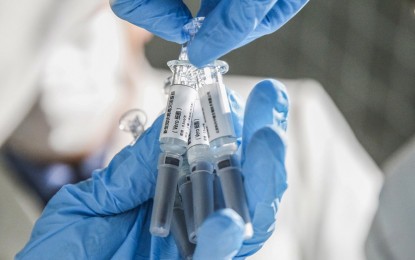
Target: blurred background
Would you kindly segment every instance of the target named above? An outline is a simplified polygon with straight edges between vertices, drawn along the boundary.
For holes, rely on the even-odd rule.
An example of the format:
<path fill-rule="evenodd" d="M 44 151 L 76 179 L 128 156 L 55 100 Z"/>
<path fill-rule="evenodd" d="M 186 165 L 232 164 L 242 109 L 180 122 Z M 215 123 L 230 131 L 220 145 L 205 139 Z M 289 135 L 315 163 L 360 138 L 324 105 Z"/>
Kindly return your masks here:
<path fill-rule="evenodd" d="M 320 82 L 344 115 L 359 140 L 379 165 L 415 133 L 415 0 L 358 0 L 340 1 L 312 0 L 301 12 L 285 26 L 273 34 L 262 38 L 223 57 L 230 65 L 229 74 L 240 74 L 263 77 L 284 78 L 313 78 Z M 180 47 L 155 37 L 147 46 L 146 53 L 153 66 L 166 69 L 166 60 L 175 59 Z M 193 11 L 198 9 L 197 1 L 186 1 Z"/>

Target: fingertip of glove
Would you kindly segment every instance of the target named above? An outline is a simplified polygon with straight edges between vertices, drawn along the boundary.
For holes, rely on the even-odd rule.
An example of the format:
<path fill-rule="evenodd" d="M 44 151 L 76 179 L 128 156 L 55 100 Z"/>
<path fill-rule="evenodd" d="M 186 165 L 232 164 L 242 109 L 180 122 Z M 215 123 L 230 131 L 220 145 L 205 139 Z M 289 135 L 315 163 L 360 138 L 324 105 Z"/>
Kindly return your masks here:
<path fill-rule="evenodd" d="M 198 231 L 198 243 L 195 254 L 195 258 L 205 258 L 209 256 L 212 259 L 229 259 L 236 255 L 243 241 L 244 231 L 244 221 L 233 209 L 223 209 L 212 214 L 203 224 Z"/>
<path fill-rule="evenodd" d="M 289 100 L 286 86 L 281 82 L 277 80 L 273 79 L 266 79 L 256 84 L 250 95 L 248 100 L 251 102 L 256 102 L 273 104 L 276 106 L 276 110 L 281 113 L 287 114 L 289 107 Z"/>
<path fill-rule="evenodd" d="M 193 38 L 188 47 L 188 56 L 189 60 L 192 64 L 198 68 L 203 67 L 213 62 L 217 59 L 222 55 L 227 52 L 227 46 L 223 46 L 223 42 L 218 42 L 213 39 L 212 31 L 207 31 L 204 26 L 199 30 L 194 39 Z"/>
<path fill-rule="evenodd" d="M 208 56 L 212 56 L 207 53 L 200 50 L 200 48 L 199 48 L 192 43 L 191 45 L 190 43 L 188 54 L 188 58 L 191 64 L 198 68 L 201 68 L 206 65 L 214 61 L 214 58 Z"/>
<path fill-rule="evenodd" d="M 120 18 L 149 31 L 155 35 L 160 37 L 168 41 L 174 42 L 181 44 L 189 40 L 188 34 L 183 31 L 183 26 L 192 19 L 192 14 L 186 5 L 181 1 L 142 1 L 120 0 L 109 0 L 110 6 L 113 12 Z"/>
<path fill-rule="evenodd" d="M 242 218 L 233 210 L 229 208 L 220 210 L 212 214 L 205 222 L 202 226 L 200 231 L 205 235 L 208 231 L 213 236 L 217 236 L 217 232 L 220 231 L 222 235 L 227 233 L 234 236 L 238 237 L 240 234 L 243 238 L 244 230 L 244 222 Z"/>
<path fill-rule="evenodd" d="M 285 86 L 279 81 L 272 79 L 267 79 L 258 83 L 251 92 L 248 98 L 245 111 L 243 132 L 244 142 L 248 142 L 254 133 L 265 126 L 274 126 L 281 129 L 283 131 L 285 131 L 287 127 L 287 121 L 289 106 L 288 97 Z"/>

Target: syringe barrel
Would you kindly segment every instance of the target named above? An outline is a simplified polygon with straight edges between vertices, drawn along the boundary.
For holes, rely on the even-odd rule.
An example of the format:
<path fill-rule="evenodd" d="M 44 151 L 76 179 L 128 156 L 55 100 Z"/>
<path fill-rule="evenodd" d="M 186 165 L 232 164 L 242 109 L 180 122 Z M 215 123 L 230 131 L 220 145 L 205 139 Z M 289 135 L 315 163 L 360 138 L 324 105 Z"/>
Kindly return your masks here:
<path fill-rule="evenodd" d="M 150 231 L 154 236 L 159 236 L 163 237 L 169 235 L 175 192 L 179 175 L 179 171 L 182 161 L 182 155 L 186 152 L 195 100 L 198 94 L 195 88 L 193 72 L 188 62 L 182 61 L 172 61 L 171 65 L 174 72 L 172 84 L 167 102 L 165 114 L 159 140 L 162 153 L 159 159 L 157 183 L 156 184 L 156 189 L 151 220 Z"/>
<path fill-rule="evenodd" d="M 245 223 L 245 231 L 244 238 L 247 239 L 251 238 L 253 234 L 253 229 L 249 212 L 247 204 L 245 191 L 243 183 L 242 173 L 241 173 L 239 160 L 236 155 L 227 155 L 217 158 L 215 165 L 220 181 L 224 198 L 225 204 L 227 208 L 231 208 L 237 212 L 241 216 Z"/>
<path fill-rule="evenodd" d="M 181 200 L 185 218 L 186 222 L 185 226 L 187 231 L 188 236 L 188 240 L 193 243 L 196 243 L 196 234 L 194 221 L 193 200 L 192 185 L 190 177 L 190 175 L 186 174 L 180 176 L 178 182 L 178 188 Z"/>
<path fill-rule="evenodd" d="M 171 153 L 162 153 L 159 158 L 158 167 L 158 174 L 155 194 L 150 227 L 151 234 L 155 236 L 165 237 L 169 234 L 176 191 L 178 176 L 179 178 L 179 172 L 182 162 L 182 157 L 183 156 Z"/>
<path fill-rule="evenodd" d="M 185 214 L 180 199 L 177 195 L 173 211 L 173 217 L 172 221 L 171 230 L 172 234 L 180 253 L 183 259 L 192 259 L 193 254 L 195 249 L 195 245 L 189 241 L 188 236 L 186 225 Z"/>
<path fill-rule="evenodd" d="M 216 173 L 216 169 L 213 174 L 214 174 L 214 211 L 216 211 L 225 208 L 225 203 L 222 190 L 219 176 Z"/>
<path fill-rule="evenodd" d="M 199 85 L 198 91 L 208 134 L 209 141 L 211 142 L 219 138 L 228 137 L 236 137 L 233 124 L 232 115 L 225 87 L 222 81 L 222 76 L 217 68 L 207 67 L 198 71 Z"/>
<path fill-rule="evenodd" d="M 211 154 L 205 120 L 199 98 L 195 100 L 194 106 L 193 117 L 191 123 L 190 137 L 188 141 L 187 152 L 187 157 L 190 165 L 191 164 L 198 160 L 211 160 Z"/>
<path fill-rule="evenodd" d="M 213 213 L 214 209 L 214 199 L 213 180 L 214 182 L 213 167 L 211 161 L 196 161 L 190 165 L 191 174 L 190 176 L 192 184 L 193 194 L 193 207 L 195 228 L 197 233 L 199 228 L 208 216 Z"/>
<path fill-rule="evenodd" d="M 190 86 L 176 84 L 171 86 L 169 96 L 167 102 L 166 109 L 159 140 L 163 151 L 168 152 L 172 149 L 179 154 L 185 153 L 190 133 L 191 121 L 193 114 L 194 106 L 198 93 L 196 89 Z"/>
<path fill-rule="evenodd" d="M 196 234 L 198 229 L 204 221 L 213 211 L 214 206 L 213 187 L 213 169 L 211 152 L 203 114 L 199 98 L 195 102 L 191 131 L 188 147 L 187 156 L 190 166 L 191 175 L 190 176 L 192 184 L 193 196 L 193 205 L 194 219 Z"/>

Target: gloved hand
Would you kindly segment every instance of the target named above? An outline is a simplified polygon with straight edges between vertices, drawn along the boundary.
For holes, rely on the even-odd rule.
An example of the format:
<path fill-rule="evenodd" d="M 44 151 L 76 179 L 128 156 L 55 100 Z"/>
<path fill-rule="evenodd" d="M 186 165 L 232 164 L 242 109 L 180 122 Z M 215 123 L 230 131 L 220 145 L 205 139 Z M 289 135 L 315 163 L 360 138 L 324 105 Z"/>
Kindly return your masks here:
<path fill-rule="evenodd" d="M 204 16 L 205 20 L 201 29 L 197 34 L 188 50 L 189 62 L 199 67 L 210 63 L 223 55 L 264 35 L 269 34 L 277 30 L 289 20 L 309 1 L 307 0 L 203 0 L 197 16 Z M 122 0 L 110 0 L 112 9 L 117 16 L 149 31 L 162 38 L 179 43 L 183 43 L 188 40 L 187 35 L 183 32 L 182 28 L 192 17 L 186 5 L 180 0 L 152 0 L 144 1 Z"/>
<path fill-rule="evenodd" d="M 107 168 L 95 171 L 90 179 L 75 185 L 64 186 L 50 201 L 34 228 L 30 240 L 23 250 L 17 255 L 17 259 L 53 259 L 57 258 L 90 259 L 179 259 L 177 248 L 171 235 L 165 238 L 152 237 L 149 232 L 152 203 L 155 189 L 157 170 L 157 160 L 160 152 L 158 139 L 162 121 L 161 116 L 140 138 L 133 146 L 128 146 L 115 156 Z M 285 129 L 288 109 L 288 101 L 284 87 L 276 81 L 267 80 L 259 83 L 252 92 L 247 103 L 244 121 L 242 115 L 243 106 L 238 102 L 234 95 L 229 95 L 237 133 L 242 137 L 241 144 L 242 167 L 247 197 L 255 234 L 251 240 L 243 241 L 244 226 L 241 217 L 230 208 L 216 212 L 206 220 L 199 231 L 198 242 L 194 256 L 195 259 L 223 259 L 238 256 L 244 257 L 257 251 L 272 233 L 279 202 L 287 186 L 284 162 L 285 152 L 282 129 Z"/>

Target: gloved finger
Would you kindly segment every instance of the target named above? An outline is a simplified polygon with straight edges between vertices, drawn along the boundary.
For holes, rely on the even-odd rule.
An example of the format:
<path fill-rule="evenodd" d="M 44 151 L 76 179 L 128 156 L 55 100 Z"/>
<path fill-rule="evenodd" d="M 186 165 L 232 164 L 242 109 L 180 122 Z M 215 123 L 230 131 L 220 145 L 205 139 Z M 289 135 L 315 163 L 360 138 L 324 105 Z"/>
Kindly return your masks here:
<path fill-rule="evenodd" d="M 240 142 L 242 135 L 243 120 L 245 108 L 245 103 L 239 95 L 234 91 L 230 89 L 227 89 L 228 100 L 229 102 L 232 115 L 232 119 L 236 137 L 237 137 Z"/>
<path fill-rule="evenodd" d="M 210 13 L 206 15 L 203 25 L 190 44 L 188 50 L 188 56 L 191 63 L 198 67 L 200 67 L 209 63 L 232 50 L 242 42 L 256 27 L 278 0 L 270 0 L 260 1 L 256 0 L 246 1 L 234 1 L 220 1 Z"/>
<path fill-rule="evenodd" d="M 279 81 L 272 79 L 268 79 L 260 82 L 255 86 L 248 97 L 244 116 L 243 133 L 243 148 L 242 155 L 244 155 L 249 142 L 254 133 L 265 126 L 276 126 L 281 127 L 285 132 L 287 125 L 287 121 L 289 105 L 288 95 L 285 86 Z M 244 161 L 244 156 L 242 158 L 242 164 Z"/>
<path fill-rule="evenodd" d="M 279 0 L 267 14 L 262 20 L 260 24 L 250 33 L 248 37 L 243 40 L 237 47 L 238 48 L 260 37 L 265 35 L 270 34 L 276 31 L 280 28 L 294 16 L 308 3 L 308 0 Z"/>
<path fill-rule="evenodd" d="M 241 217 L 232 209 L 224 209 L 214 213 L 207 219 L 205 221 L 199 229 L 198 234 L 198 239 L 196 249 L 193 257 L 195 260 L 200 259 L 231 259 L 236 255 L 242 244 L 244 232 L 244 223 Z"/>
<path fill-rule="evenodd" d="M 110 4 L 113 11 L 120 18 L 145 29 L 166 40 L 182 44 L 188 40 L 188 35 L 182 30 L 183 26 L 193 17 L 185 4 L 180 0 L 154 0 L 148 1 L 140 0 L 136 1 L 132 0 L 110 0 Z"/>
<path fill-rule="evenodd" d="M 252 217 L 252 223 L 254 230 L 254 236 L 250 239 L 245 241 L 238 256 L 247 256 L 257 251 L 270 236 L 274 228 L 279 203 L 283 194 L 287 187 L 287 183 L 285 165 L 285 151 L 284 130 L 286 127 L 286 123 L 288 111 L 288 100 L 284 85 L 274 80 L 267 80 L 259 83 L 251 93 L 248 99 L 245 114 L 243 133 L 242 158 L 242 171 L 244 175 L 244 182 L 248 205 L 249 210 Z"/>
<path fill-rule="evenodd" d="M 244 175 L 244 183 L 248 204 L 248 208 L 252 217 L 252 224 L 254 232 L 254 236 L 250 239 L 245 241 L 238 256 L 245 256 L 250 255 L 257 251 L 270 236 L 274 230 L 279 203 L 287 187 L 287 182 L 285 166 L 285 144 L 282 131 L 278 128 L 270 126 L 266 126 L 257 131 L 252 137 L 245 154 L 245 162 L 242 167 L 242 171 Z"/>
<path fill-rule="evenodd" d="M 55 207 L 58 212 L 64 202 L 66 212 L 75 212 L 79 215 L 84 216 L 104 216 L 116 214 L 127 211 L 136 207 L 154 196 L 157 168 L 157 163 L 160 152 L 159 144 L 158 140 L 162 122 L 164 116 L 160 116 L 155 122 L 152 127 L 145 132 L 133 146 L 128 146 L 121 151 L 114 157 L 106 168 L 102 170 L 96 170 L 90 179 L 75 185 L 69 185 L 65 186 L 53 197 L 48 206 L 49 208 Z"/>

